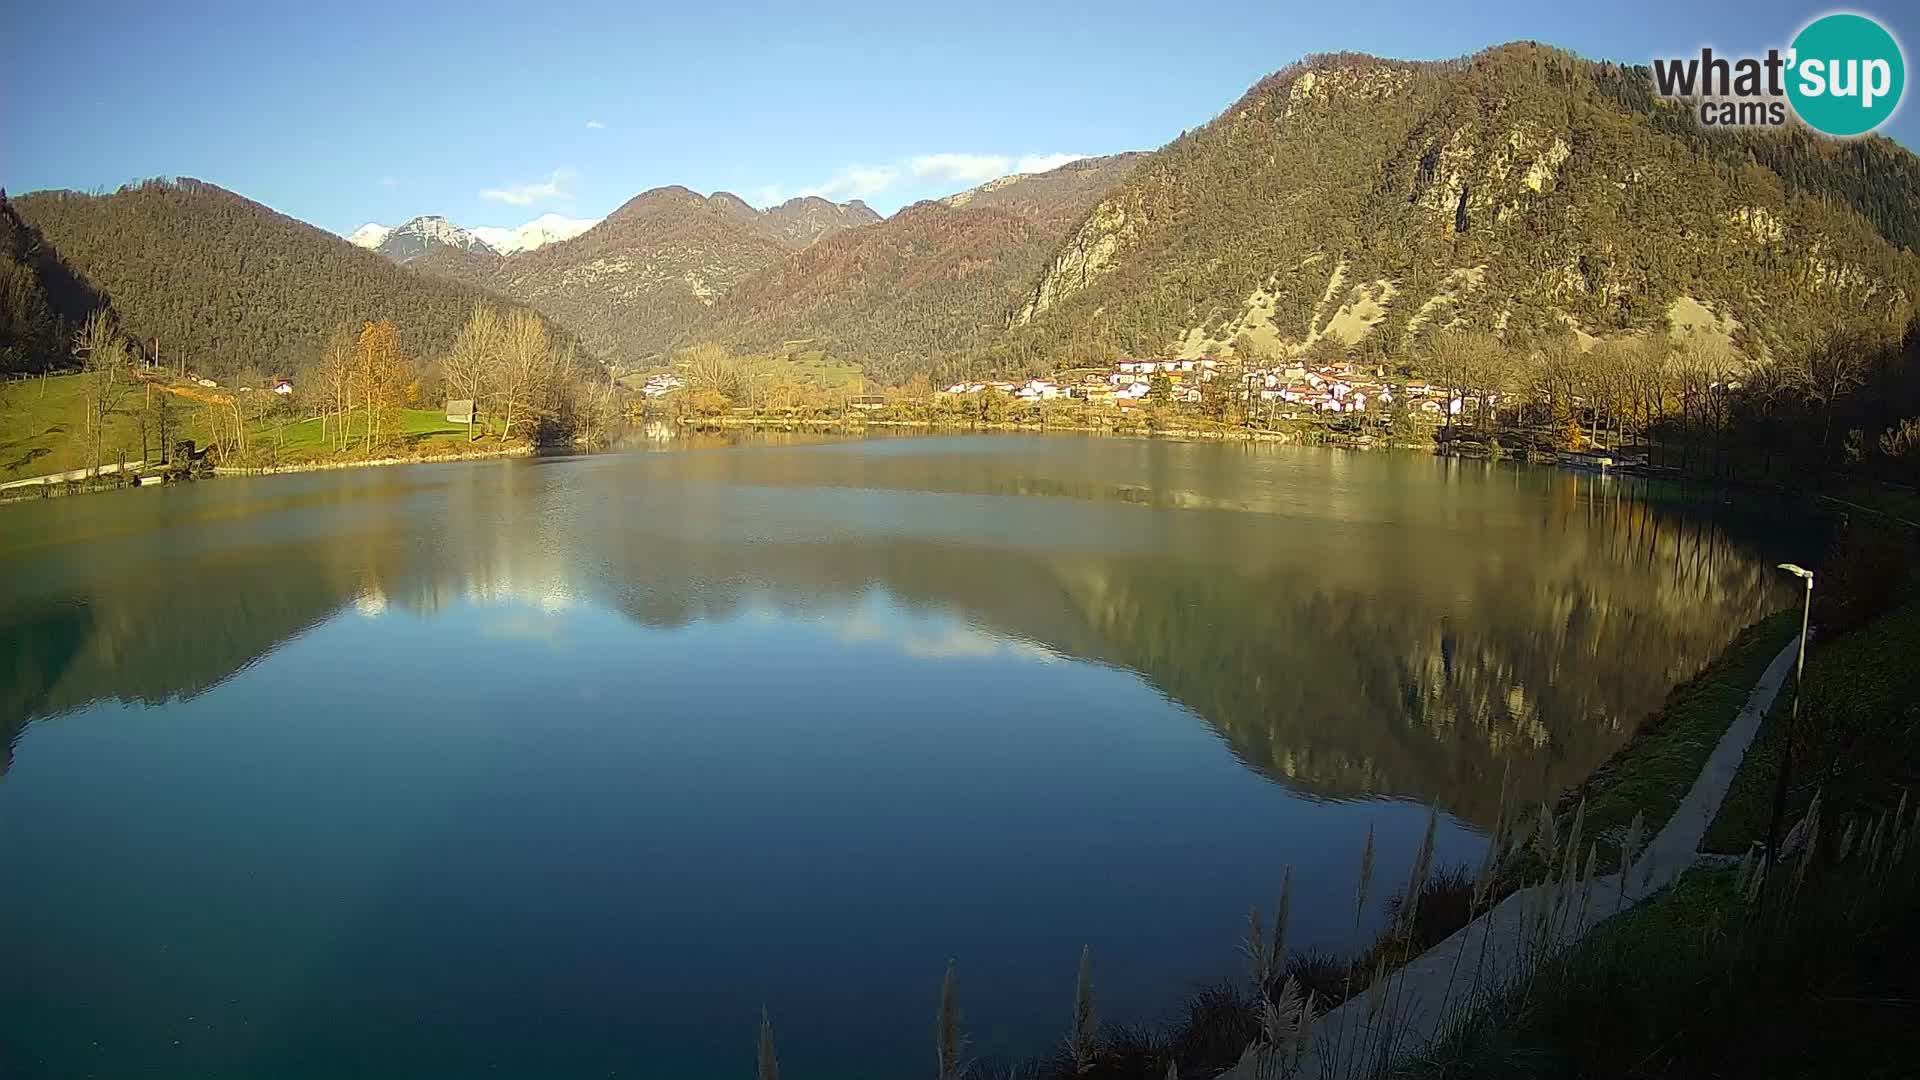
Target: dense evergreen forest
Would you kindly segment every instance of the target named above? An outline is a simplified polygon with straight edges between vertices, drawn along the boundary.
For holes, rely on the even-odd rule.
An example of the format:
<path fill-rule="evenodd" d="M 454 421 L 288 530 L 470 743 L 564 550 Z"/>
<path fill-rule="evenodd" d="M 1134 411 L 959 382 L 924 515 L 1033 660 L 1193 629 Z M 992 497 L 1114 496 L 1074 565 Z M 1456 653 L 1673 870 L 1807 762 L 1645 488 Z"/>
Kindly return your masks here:
<path fill-rule="evenodd" d="M 467 286 L 414 274 L 323 231 L 208 183 L 182 179 L 148 181 L 105 195 L 45 191 L 20 197 L 12 205 L 38 242 L 38 265 L 62 265 L 111 305 L 120 327 L 148 357 L 226 382 L 240 373 L 287 374 L 317 358 L 330 331 L 390 319 L 407 355 L 433 358 L 445 351 L 485 294 Z M 69 364 L 69 349 L 49 329 L 29 366 Z M 571 334 L 555 326 L 556 338 L 571 341 Z"/>
<path fill-rule="evenodd" d="M 1593 74 L 1596 88 L 1631 112 L 1645 116 L 1654 129 L 1681 140 L 1725 166 L 1759 165 L 1780 177 L 1789 193 L 1844 203 L 1859 212 L 1889 241 L 1913 253 L 1920 249 L 1920 157 L 1881 135 L 1852 139 L 1834 139 L 1816 136 L 1797 124 L 1780 131 L 1702 127 L 1687 110 L 1656 97 L 1648 67 L 1600 65 Z"/>
<path fill-rule="evenodd" d="M 88 314 L 106 301 L 59 257 L 32 226 L 23 221 L 5 192 L 0 190 L 0 375 L 51 370 L 70 366 L 69 341 Z"/>

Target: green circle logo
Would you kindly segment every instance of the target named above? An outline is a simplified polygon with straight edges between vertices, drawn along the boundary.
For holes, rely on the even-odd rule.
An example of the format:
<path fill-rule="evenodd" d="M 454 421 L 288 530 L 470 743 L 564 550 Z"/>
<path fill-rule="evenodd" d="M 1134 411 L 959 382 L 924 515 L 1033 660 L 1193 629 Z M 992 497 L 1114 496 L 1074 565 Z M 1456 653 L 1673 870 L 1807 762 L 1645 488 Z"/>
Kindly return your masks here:
<path fill-rule="evenodd" d="M 1793 40 L 1787 94 L 1795 112 L 1808 126 L 1832 136 L 1854 136 L 1870 132 L 1891 117 L 1904 90 L 1904 59 L 1899 45 L 1886 29 L 1869 17 L 1848 13 L 1825 15 L 1806 26 Z"/>

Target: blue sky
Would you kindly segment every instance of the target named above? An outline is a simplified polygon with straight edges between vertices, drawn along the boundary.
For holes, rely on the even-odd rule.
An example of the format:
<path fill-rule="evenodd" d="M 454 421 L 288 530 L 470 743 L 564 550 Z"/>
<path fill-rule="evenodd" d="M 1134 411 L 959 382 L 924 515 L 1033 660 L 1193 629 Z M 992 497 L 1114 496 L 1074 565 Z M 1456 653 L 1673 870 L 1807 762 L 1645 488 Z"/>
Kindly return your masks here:
<path fill-rule="evenodd" d="M 1758 3 L 1262 3 L 1138 0 L 1055 7 L 1040 3 L 821 5 L 473 2 L 447 6 L 343 2 L 243 5 L 107 1 L 92 3 L 29 2 L 11 13 L 0 53 L 0 184 L 13 193 L 48 187 L 108 188 L 149 175 L 195 175 L 332 230 L 438 212 L 467 225 L 515 225 L 547 212 L 597 218 L 645 188 L 677 182 L 703 192 L 726 188 L 758 204 L 806 192 L 864 198 L 880 212 L 1065 155 L 1153 148 L 1214 116 L 1261 76 L 1307 53 L 1348 49 L 1404 58 L 1448 58 L 1514 38 L 1546 41 L 1589 56 L 1637 62 L 1714 47 L 1747 51 L 1783 44 L 1824 4 Z M 1920 4 L 1855 6 L 1891 27 L 1912 60 L 1920 34 Z M 1883 132 L 1920 146 L 1920 110 L 1909 102 Z"/>

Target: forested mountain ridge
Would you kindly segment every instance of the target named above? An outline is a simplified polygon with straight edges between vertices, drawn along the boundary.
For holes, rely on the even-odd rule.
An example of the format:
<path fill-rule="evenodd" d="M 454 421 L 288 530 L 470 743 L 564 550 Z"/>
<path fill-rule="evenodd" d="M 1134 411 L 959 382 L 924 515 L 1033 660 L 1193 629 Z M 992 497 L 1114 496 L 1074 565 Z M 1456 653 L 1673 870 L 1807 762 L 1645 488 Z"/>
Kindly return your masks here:
<path fill-rule="evenodd" d="M 1041 228 L 1064 235 L 1092 205 L 1109 192 L 1135 166 L 1148 155 L 1143 152 L 1128 152 L 1107 156 L 1082 158 L 1045 172 L 1007 175 L 939 200 L 949 208 L 1000 209 L 1028 219 Z"/>
<path fill-rule="evenodd" d="M 1797 125 L 1779 131 L 1703 127 L 1686 108 L 1656 97 L 1649 68 L 1642 66 L 1616 67 L 1602 64 L 1594 73 L 1595 87 L 1629 110 L 1646 115 L 1654 128 L 1683 140 L 1712 159 L 1728 164 L 1754 163 L 1778 174 L 1788 192 L 1843 201 L 1866 217 L 1885 238 L 1908 251 L 1920 252 L 1920 157 L 1880 134 L 1842 140 L 1818 136 Z"/>
<path fill-rule="evenodd" d="M 804 247 L 824 237 L 844 229 L 867 225 L 881 220 L 880 216 L 859 199 L 837 204 L 819 196 L 802 196 L 762 211 L 755 211 L 760 227 L 791 247 Z M 716 193 L 715 199 L 729 193 Z"/>
<path fill-rule="evenodd" d="M 329 232 L 301 222 L 211 184 L 184 178 L 174 181 L 150 180 L 104 196 L 65 191 L 36 192 L 15 201 L 19 213 L 77 274 L 109 300 L 125 331 L 148 350 L 158 340 L 161 358 L 218 378 L 251 369 L 267 374 L 292 371 L 317 354 L 326 335 L 339 326 L 356 327 L 369 320 L 392 319 L 407 354 L 428 359 L 443 353 L 478 304 L 493 299 L 479 290 L 414 274 Z"/>
<path fill-rule="evenodd" d="M 775 350 L 800 342 L 862 365 L 870 377 L 893 383 L 918 372 L 943 377 L 988 348 L 1004 329 L 1007 315 L 1071 223 L 1125 175 L 1142 155 L 1125 154 L 1078 160 L 1048 172 L 1005 177 L 941 200 L 917 203 L 870 227 L 838 232 L 755 273 L 718 300 L 683 334 L 683 340 L 716 340 L 745 351 Z"/>
<path fill-rule="evenodd" d="M 0 190 L 0 374 L 47 370 L 65 367 L 71 335 L 90 312 L 105 303 L 95 290 L 65 264 L 34 228 L 22 219 L 5 192 Z"/>
<path fill-rule="evenodd" d="M 436 250 L 409 265 L 423 274 L 446 277 L 522 300 L 579 332 L 588 346 L 630 365 L 657 354 L 702 316 L 707 306 L 750 274 L 828 235 L 879 220 L 863 203 L 838 204 L 804 197 L 761 212 L 725 191 L 707 197 L 677 185 L 642 192 L 580 236 L 504 258 L 471 251 Z"/>
<path fill-rule="evenodd" d="M 961 356 L 986 347 L 1001 329 L 1006 311 L 1057 238 L 1016 214 L 994 209 L 953 209 L 928 200 L 903 209 L 882 224 L 833 236 L 774 262 L 743 281 L 692 322 L 677 339 L 680 344 L 712 339 L 740 352 L 770 351 L 801 345 L 860 363 L 869 376 L 886 382 L 903 379 L 944 355 Z"/>
<path fill-rule="evenodd" d="M 1382 357 L 1418 355 L 1431 331 L 1451 324 L 1494 330 L 1516 343 L 1576 329 L 1591 336 L 1645 329 L 1676 319 L 1709 326 L 1755 358 L 1803 346 L 1810 335 L 1851 319 L 1886 318 L 1920 293 L 1920 268 L 1837 191 L 1797 192 L 1763 163 L 1710 157 L 1653 113 L 1629 109 L 1609 82 L 1622 70 L 1537 45 L 1515 43 L 1450 63 L 1408 63 L 1351 54 L 1311 58 L 1264 79 L 1219 117 L 1152 155 L 1082 219 L 1034 282 L 995 358 L 999 366 L 1046 366 L 1116 355 L 1231 353 L 1233 341 L 1265 354 L 1300 350 L 1323 338 Z M 1889 177 L 1911 189 L 1911 171 Z"/>
<path fill-rule="evenodd" d="M 69 312 L 48 310 L 49 277 L 96 286 L 134 334 L 209 371 L 287 366 L 334 323 L 391 315 L 407 349 L 424 355 L 445 347 L 477 299 L 489 292 L 528 304 L 622 368 L 656 362 L 675 347 L 708 339 L 756 353 L 802 344 L 860 364 L 880 382 L 982 369 L 1043 371 L 1131 355 L 1289 355 L 1316 348 L 1417 362 L 1440 328 L 1493 330 L 1518 352 L 1571 329 L 1588 339 L 1679 326 L 1706 330 L 1756 361 L 1804 350 L 1816 335 L 1899 317 L 1920 294 L 1920 158 L 1883 137 L 1831 141 L 1800 130 L 1711 132 L 1649 91 L 1646 70 L 1584 60 L 1557 49 L 1520 42 L 1446 62 L 1400 62 L 1353 54 L 1313 57 L 1266 77 L 1216 118 L 1152 153 L 1083 159 L 1046 173 L 1008 177 L 882 218 L 863 204 L 804 197 L 761 211 L 733 195 L 667 187 L 645 191 L 578 236 L 504 256 L 483 243 L 433 245 L 401 269 L 241 197 L 195 181 L 140 184 L 105 197 L 46 191 L 17 200 L 22 226 L 7 237 L 0 302 L 9 354 L 63 355 Z"/>

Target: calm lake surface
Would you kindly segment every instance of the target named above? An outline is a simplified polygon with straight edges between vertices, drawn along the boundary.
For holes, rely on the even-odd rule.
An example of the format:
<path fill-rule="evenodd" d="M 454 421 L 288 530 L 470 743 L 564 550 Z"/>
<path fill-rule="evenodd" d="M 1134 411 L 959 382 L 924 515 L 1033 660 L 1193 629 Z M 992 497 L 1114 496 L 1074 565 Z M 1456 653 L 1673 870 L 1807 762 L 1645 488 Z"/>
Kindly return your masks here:
<path fill-rule="evenodd" d="M 928 1074 L 939 980 L 953 957 L 974 1054 L 989 1057 L 1047 1050 L 1066 1031 L 1080 947 L 1091 944 L 1102 1018 L 1122 1023 L 1166 1014 L 1193 985 L 1236 974 L 1247 907 L 1271 908 L 1285 866 L 1296 869 L 1295 944 L 1348 949 L 1380 921 L 1378 902 L 1354 931 L 1353 880 L 1368 826 L 1378 829 L 1381 893 L 1403 878 L 1434 805 L 1443 862 L 1477 861 L 1506 776 L 1526 796 L 1577 781 L 1739 629 L 1789 599 L 1770 561 L 1807 552 L 1758 545 L 1728 510 L 1591 474 L 1413 456 L 1067 437 L 962 437 L 722 447 L 306 474 L 0 506 L 0 1058 L 9 1077 L 750 1077 L 761 1004 L 773 1014 L 789 1079 Z"/>

